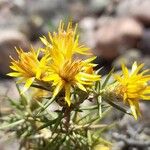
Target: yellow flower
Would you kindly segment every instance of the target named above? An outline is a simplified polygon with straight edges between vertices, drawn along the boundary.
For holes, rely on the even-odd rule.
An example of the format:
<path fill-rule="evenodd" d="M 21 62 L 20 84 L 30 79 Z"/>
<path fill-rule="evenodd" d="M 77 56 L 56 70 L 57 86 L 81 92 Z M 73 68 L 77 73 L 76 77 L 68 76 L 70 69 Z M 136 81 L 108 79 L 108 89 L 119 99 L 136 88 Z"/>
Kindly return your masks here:
<path fill-rule="evenodd" d="M 145 74 L 150 70 L 141 71 L 142 67 L 143 69 L 144 64 L 137 66 L 137 65 L 136 61 L 132 66 L 132 69 L 130 73 L 127 68 L 123 63 L 122 67 L 122 71 L 123 75 L 122 76 L 116 75 L 114 76 L 118 83 L 118 84 L 116 87 L 116 93 L 122 97 L 123 97 L 124 102 L 129 104 L 131 109 L 131 111 L 135 119 L 137 120 L 138 116 L 140 116 L 141 115 L 139 107 L 139 100 L 141 99 L 146 100 L 150 100 L 150 87 L 148 84 L 148 83 L 150 80 L 150 75 Z"/>
<path fill-rule="evenodd" d="M 78 40 L 79 36 L 77 35 L 76 34 L 76 29 L 73 29 L 71 23 L 68 24 L 66 31 L 64 29 L 64 24 L 61 22 L 58 29 L 58 33 L 49 34 L 49 42 L 44 36 L 41 40 L 46 46 L 43 50 L 43 51 L 51 56 L 51 60 L 47 74 L 43 79 L 45 81 L 51 82 L 54 87 L 53 97 L 55 97 L 60 91 L 64 90 L 65 92 L 65 100 L 70 107 L 71 102 L 70 97 L 71 91 L 75 86 L 84 91 L 86 91 L 86 86 L 92 86 L 94 82 L 100 79 L 99 75 L 94 74 L 93 67 L 95 65 L 90 62 L 96 58 L 93 57 L 88 59 L 84 61 L 80 60 L 76 57 L 76 59 L 74 58 L 74 54 L 89 54 L 89 49 L 83 46 L 80 46 Z"/>
<path fill-rule="evenodd" d="M 22 93 L 26 91 L 31 85 L 34 81 L 35 79 L 39 80 L 44 76 L 44 72 L 46 69 L 47 56 L 44 57 L 40 60 L 38 60 L 39 50 L 37 53 L 32 47 L 29 52 L 25 52 L 21 49 L 16 49 L 16 50 L 18 54 L 19 60 L 15 60 L 12 58 L 11 66 L 9 67 L 15 72 L 8 73 L 7 75 L 14 77 L 18 77 L 21 79 L 17 81 L 19 82 L 17 83 L 24 82 L 25 82 L 24 89 L 23 87 Z"/>
<path fill-rule="evenodd" d="M 42 42 L 43 42 L 46 47 L 42 50 L 46 53 L 51 53 L 52 50 L 56 51 L 54 52 L 58 51 L 58 53 L 62 53 L 66 58 L 70 58 L 73 56 L 71 55 L 77 53 L 81 54 L 85 54 L 86 55 L 91 54 L 88 50 L 90 49 L 88 48 L 83 45 L 79 45 L 79 35 L 76 34 L 76 27 L 74 30 L 72 27 L 72 23 L 70 22 L 67 27 L 65 32 L 64 25 L 64 23 L 60 22 L 59 28 L 58 29 L 58 33 L 54 32 L 53 34 L 49 33 L 49 39 L 45 38 L 47 37 L 42 37 L 40 38 Z"/>
<path fill-rule="evenodd" d="M 46 81 L 50 81 L 52 82 L 54 87 L 55 87 L 53 94 L 53 98 L 54 97 L 62 90 L 66 91 L 65 92 L 65 100 L 68 104 L 70 107 L 71 102 L 70 98 L 71 90 L 72 88 L 77 87 L 82 90 L 85 91 L 86 91 L 86 86 L 92 86 L 95 81 L 100 80 L 100 76 L 95 74 L 92 68 L 93 66 L 93 64 L 89 62 L 93 59 L 88 59 L 84 61 L 79 60 L 75 60 L 69 59 L 71 60 L 66 60 L 62 58 L 60 60 L 59 56 L 56 60 L 54 56 L 54 60 L 53 58 L 51 64 L 47 73 L 48 73 L 43 80 Z"/>

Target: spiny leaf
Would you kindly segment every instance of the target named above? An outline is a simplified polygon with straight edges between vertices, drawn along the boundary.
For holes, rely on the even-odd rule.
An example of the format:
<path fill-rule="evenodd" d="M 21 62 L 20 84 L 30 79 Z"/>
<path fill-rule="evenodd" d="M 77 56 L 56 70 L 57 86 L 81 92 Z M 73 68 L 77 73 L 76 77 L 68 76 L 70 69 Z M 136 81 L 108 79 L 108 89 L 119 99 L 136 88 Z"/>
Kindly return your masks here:
<path fill-rule="evenodd" d="M 53 135 L 54 133 L 60 124 L 61 121 L 63 117 L 64 116 L 62 112 L 60 112 L 58 118 L 57 117 L 53 130 L 52 128 Z"/>
<path fill-rule="evenodd" d="M 47 103 L 43 105 L 41 105 L 41 108 L 36 115 L 37 116 L 41 113 L 47 108 L 48 108 L 48 106 L 52 104 L 54 102 L 55 98 L 56 97 L 52 97 L 48 102 L 47 100 Z"/>
<path fill-rule="evenodd" d="M 23 123 L 24 122 L 26 121 L 23 119 L 20 120 L 6 125 L 0 126 L 0 130 L 9 129 L 14 127 L 18 125 Z"/>
<path fill-rule="evenodd" d="M 11 105 L 16 107 L 16 108 L 20 110 L 21 109 L 23 109 L 21 105 L 14 100 L 12 100 L 12 99 L 8 97 L 9 102 L 10 100 Z"/>
<path fill-rule="evenodd" d="M 87 132 L 88 144 L 91 145 L 92 145 L 92 138 L 91 131 L 89 129 Z"/>
<path fill-rule="evenodd" d="M 100 119 L 102 116 L 102 98 L 103 97 L 99 96 L 97 101 L 98 103 L 98 112 Z"/>
<path fill-rule="evenodd" d="M 90 106 L 84 106 L 79 108 L 79 110 L 93 110 L 98 108 L 98 106 L 97 105 L 94 105 Z"/>
<path fill-rule="evenodd" d="M 104 68 L 102 67 L 100 68 L 94 72 L 97 74 L 101 73 L 99 72 Z"/>
<path fill-rule="evenodd" d="M 95 90 L 98 94 L 100 92 L 101 88 L 101 82 L 99 81 L 98 80 L 95 84 Z"/>
<path fill-rule="evenodd" d="M 53 120 L 51 120 L 40 126 L 37 130 L 38 131 L 43 129 L 56 123 L 57 119 L 57 118 Z"/>
<path fill-rule="evenodd" d="M 127 110 L 120 106 L 116 104 L 110 100 L 106 99 L 103 100 L 105 101 L 110 104 L 110 105 L 123 112 L 124 113 L 131 115 L 133 115 L 127 111 Z"/>
<path fill-rule="evenodd" d="M 110 71 L 102 85 L 102 89 L 105 88 L 105 87 L 107 84 L 111 76 L 113 71 L 114 71 L 114 69 L 113 67 L 111 71 Z"/>
<path fill-rule="evenodd" d="M 22 93 L 21 95 L 21 91 L 17 83 L 16 85 L 17 89 L 20 95 L 20 100 L 22 105 L 26 106 L 28 104 L 28 100 L 26 98 Z"/>

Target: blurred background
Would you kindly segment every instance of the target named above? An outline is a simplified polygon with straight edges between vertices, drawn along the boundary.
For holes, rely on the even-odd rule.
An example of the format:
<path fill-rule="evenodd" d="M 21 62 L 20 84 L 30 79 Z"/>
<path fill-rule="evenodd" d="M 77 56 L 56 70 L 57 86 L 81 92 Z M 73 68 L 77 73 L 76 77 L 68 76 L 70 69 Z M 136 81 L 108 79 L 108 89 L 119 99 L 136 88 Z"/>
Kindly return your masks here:
<path fill-rule="evenodd" d="M 10 72 L 9 68 L 10 60 L 9 55 L 16 59 L 17 57 L 14 47 L 20 47 L 27 51 L 31 44 L 36 48 L 43 47 L 39 41 L 39 36 L 46 35 L 48 31 L 54 31 L 58 26 L 60 20 L 68 21 L 72 20 L 74 23 L 79 23 L 80 37 L 80 41 L 90 47 L 91 51 L 99 57 L 94 61 L 98 64 L 98 68 L 103 67 L 101 74 L 104 75 L 108 73 L 113 66 L 115 66 L 116 71 L 120 70 L 120 65 L 123 60 L 129 68 L 134 61 L 138 61 L 140 63 L 145 63 L 145 68 L 150 68 L 150 0 L 0 0 L 0 96 L 0 116 L 8 109 L 5 108 L 4 95 L 10 96 L 17 99 L 19 95 L 13 80 L 7 77 L 6 73 Z M 118 113 L 111 113 L 108 118 L 110 120 L 119 120 L 119 127 L 114 131 L 109 134 L 110 140 L 115 139 L 114 150 L 119 150 L 115 147 L 118 147 L 122 150 L 134 149 L 145 150 L 150 150 L 150 147 L 144 143 L 144 139 L 150 136 L 150 128 L 149 103 L 144 102 L 140 104 L 143 115 L 143 118 L 136 122 L 129 116 L 123 116 Z M 14 145 L 14 150 L 17 150 L 17 141 L 9 144 L 5 140 L 0 138 L 0 150 L 12 150 Z M 136 146 L 128 141 L 125 141 L 129 138 L 138 143 Z M 126 138 L 125 139 L 119 136 L 123 134 Z M 138 146 L 139 140 L 141 142 Z"/>

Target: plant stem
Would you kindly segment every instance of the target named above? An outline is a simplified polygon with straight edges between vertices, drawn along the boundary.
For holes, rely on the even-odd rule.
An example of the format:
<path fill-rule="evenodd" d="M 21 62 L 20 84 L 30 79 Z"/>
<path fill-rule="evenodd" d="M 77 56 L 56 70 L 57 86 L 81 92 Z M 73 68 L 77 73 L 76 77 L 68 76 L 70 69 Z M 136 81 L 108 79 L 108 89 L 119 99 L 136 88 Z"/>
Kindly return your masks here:
<path fill-rule="evenodd" d="M 71 108 L 70 107 L 66 107 L 64 114 L 65 119 L 64 126 L 66 130 L 67 132 L 70 126 L 70 122 Z"/>

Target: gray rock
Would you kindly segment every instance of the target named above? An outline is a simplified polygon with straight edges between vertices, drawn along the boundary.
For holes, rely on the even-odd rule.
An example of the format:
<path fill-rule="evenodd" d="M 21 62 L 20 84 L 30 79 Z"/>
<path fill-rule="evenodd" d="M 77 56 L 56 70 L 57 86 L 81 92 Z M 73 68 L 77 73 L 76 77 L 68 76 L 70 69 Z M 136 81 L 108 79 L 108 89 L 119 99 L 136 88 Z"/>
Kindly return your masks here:
<path fill-rule="evenodd" d="M 143 28 L 141 24 L 132 18 L 128 18 L 108 17 L 102 17 L 98 19 L 97 24 L 97 31 L 95 35 L 96 45 L 96 50 L 94 51 L 96 55 L 101 56 L 107 59 L 112 59 L 119 55 L 120 51 L 128 48 L 136 47 L 137 43 L 142 36 L 143 32 Z"/>
<path fill-rule="evenodd" d="M 20 145 L 19 146 L 19 141 L 15 139 L 13 138 L 15 137 L 7 137 L 7 138 L 6 140 L 6 135 L 2 135 L 5 136 L 5 139 L 1 139 L 0 142 L 0 150 L 13 150 L 11 149 L 16 150 L 18 150 Z"/>
<path fill-rule="evenodd" d="M 140 22 L 139 22 L 132 18 L 123 18 L 119 20 L 118 23 L 118 31 L 120 32 L 122 43 L 121 41 L 121 45 L 123 45 L 123 48 L 126 48 L 124 49 L 129 48 L 136 47 L 137 44 L 142 37 L 143 33 L 143 27 Z"/>
<path fill-rule="evenodd" d="M 15 1 L 7 0 L 2 0 L 0 4 L 0 26 L 1 30 L 3 27 L 3 29 L 8 28 L 13 28 L 18 29 L 18 27 L 25 23 L 26 18 L 25 15 L 25 4 L 23 0 L 18 1 L 14 0 Z"/>
<path fill-rule="evenodd" d="M 121 42 L 120 39 L 120 34 L 117 29 L 117 23 L 116 18 L 112 18 L 104 17 L 105 18 L 101 17 L 103 18 L 98 19 L 97 24 L 97 31 L 95 32 L 96 48 L 94 51 L 94 53 L 98 56 L 102 56 L 103 58 L 110 59 L 116 57 L 118 54 L 119 43 Z"/>
<path fill-rule="evenodd" d="M 44 17 L 53 16 L 56 11 L 58 10 L 60 11 L 61 9 L 61 12 L 63 7 L 64 11 L 67 6 L 66 0 L 50 0 L 52 1 L 46 0 L 27 0 L 26 2 L 25 0 L 27 11 L 28 9 L 28 13 L 33 14 L 39 14 L 43 16 Z"/>
<path fill-rule="evenodd" d="M 122 16 L 130 16 L 130 17 L 132 16 L 139 20 L 140 21 L 144 24 L 150 26 L 150 1 L 148 0 L 124 0 L 120 1 L 120 2 L 117 8 L 117 15 Z"/>
<path fill-rule="evenodd" d="M 16 83 L 12 80 L 8 79 L 10 80 L 0 80 L 0 90 L 1 88 L 0 93 L 1 97 L 0 98 L 0 103 L 3 104 L 8 102 L 6 99 L 4 102 L 4 97 L 7 96 L 11 98 L 11 99 L 18 100 L 20 96 L 19 97 L 19 93 L 16 87 Z M 3 106 L 4 108 L 4 105 L 0 105 Z"/>
<path fill-rule="evenodd" d="M 95 44 L 94 31 L 96 24 L 96 19 L 92 17 L 86 17 L 79 22 L 79 27 L 81 30 L 81 35 L 80 33 L 81 41 L 91 48 L 94 48 L 95 46 Z"/>
<path fill-rule="evenodd" d="M 146 55 L 150 55 L 150 27 L 149 29 L 145 29 L 142 37 L 141 40 L 138 45 L 138 48 L 141 49 L 142 54 Z"/>
<path fill-rule="evenodd" d="M 90 3 L 90 8 L 92 12 L 96 12 L 95 13 L 100 11 L 104 9 L 105 8 L 110 4 L 111 0 L 91 0 Z"/>
<path fill-rule="evenodd" d="M 88 4 L 86 3 L 84 3 L 80 1 L 76 1 L 74 2 L 69 4 L 68 7 L 69 16 L 71 16 L 75 22 L 78 22 L 82 19 L 87 15 L 88 15 L 89 10 L 88 9 Z"/>
<path fill-rule="evenodd" d="M 29 47 L 29 43 L 25 36 L 21 33 L 20 32 L 13 29 L 7 29 L 5 30 L 1 30 L 0 33 L 0 73 L 4 75 L 5 74 L 9 72 L 10 72 L 9 66 L 10 64 L 10 56 L 9 58 L 10 54 L 13 58 L 17 58 L 17 54 L 15 48 L 16 47 L 20 47 L 25 50 L 27 50 Z"/>

